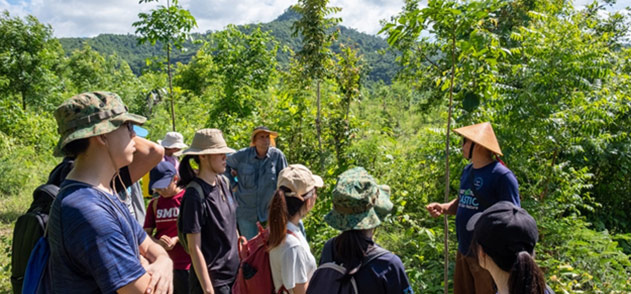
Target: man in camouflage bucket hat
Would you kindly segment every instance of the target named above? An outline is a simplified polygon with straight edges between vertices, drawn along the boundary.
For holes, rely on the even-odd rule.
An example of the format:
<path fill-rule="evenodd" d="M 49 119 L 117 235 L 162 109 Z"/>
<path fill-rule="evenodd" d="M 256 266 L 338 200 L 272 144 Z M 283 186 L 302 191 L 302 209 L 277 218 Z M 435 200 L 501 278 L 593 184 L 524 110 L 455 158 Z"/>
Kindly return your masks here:
<path fill-rule="evenodd" d="M 55 150 L 55 156 L 70 155 L 64 152 L 63 148 L 69 143 L 76 140 L 108 133 L 118 129 L 123 123 L 128 122 L 136 124 L 142 124 L 146 121 L 145 117 L 129 113 L 127 108 L 117 94 L 109 92 L 102 92 L 99 91 L 80 94 L 68 99 L 57 108 L 54 114 L 56 120 L 58 124 L 58 133 L 61 135 Z"/>
<path fill-rule="evenodd" d="M 342 231 L 339 235 L 327 241 L 323 248 L 318 270 L 314 274 L 309 284 L 307 294 L 318 293 L 331 293 L 339 290 L 331 288 L 341 283 L 337 280 L 332 280 L 332 276 L 326 272 L 329 265 L 323 267 L 323 264 L 332 262 L 343 267 L 347 274 L 351 274 L 356 283 L 357 293 L 376 294 L 396 293 L 404 294 L 413 293 L 403 265 L 399 257 L 376 244 L 373 240 L 375 229 L 391 211 L 393 207 L 390 197 L 390 188 L 386 185 L 378 185 L 374 178 L 362 167 L 356 167 L 341 174 L 332 193 L 333 210 L 325 216 L 325 221 L 334 228 Z"/>
<path fill-rule="evenodd" d="M 51 208 L 47 230 L 50 247 L 50 258 L 49 262 L 53 293 L 112 293 L 117 292 L 142 293 L 170 293 L 172 289 L 172 262 L 163 248 L 151 240 L 116 195 L 112 180 L 119 170 L 135 162 L 135 152 L 146 153 L 137 149 L 148 147 L 137 143 L 132 124 L 145 122 L 146 118 L 128 113 L 126 107 L 116 94 L 107 92 L 90 92 L 74 96 L 60 105 L 55 112 L 60 138 L 55 154 L 75 157 L 74 166 L 60 187 L 60 191 Z M 142 169 L 136 166 L 128 172 L 135 178 Z M 158 147 L 158 161 L 163 153 L 162 147 Z M 147 160 L 141 165 L 152 164 L 153 160 Z"/>
<path fill-rule="evenodd" d="M 392 209 L 393 205 L 389 199 L 390 195 L 390 188 L 386 185 L 378 185 L 372 176 L 362 167 L 357 167 L 346 171 L 339 176 L 336 186 L 332 193 L 333 210 L 325 216 L 325 220 L 328 224 L 337 229 L 342 231 L 371 229 L 380 225 L 382 219 L 386 217 Z"/>

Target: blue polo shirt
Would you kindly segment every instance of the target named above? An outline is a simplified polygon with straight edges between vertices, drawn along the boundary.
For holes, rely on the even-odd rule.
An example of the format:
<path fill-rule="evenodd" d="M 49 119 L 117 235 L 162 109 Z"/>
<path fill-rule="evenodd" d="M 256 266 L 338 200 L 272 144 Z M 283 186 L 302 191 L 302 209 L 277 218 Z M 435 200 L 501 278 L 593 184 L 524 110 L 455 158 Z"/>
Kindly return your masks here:
<path fill-rule="evenodd" d="M 465 167 L 461 176 L 460 183 L 458 207 L 456 215 L 456 229 L 458 241 L 458 248 L 459 252 L 470 257 L 469 249 L 472 239 L 473 232 L 467 231 L 466 226 L 471 216 L 478 212 L 482 212 L 487 208 L 500 201 L 509 201 L 520 207 L 519 187 L 517 180 L 513 173 L 505 166 L 497 161 L 495 161 L 481 168 L 476 169 L 470 164 Z"/>
<path fill-rule="evenodd" d="M 145 272 L 139 260 L 138 247 L 145 239 L 146 234 L 121 201 L 114 195 L 98 190 L 90 185 L 66 179 L 61 186 L 62 190 L 52 205 L 48 225 L 48 238 L 51 252 L 49 262 L 53 293 L 114 293 L 122 287 L 140 278 Z M 74 184 L 65 190 L 63 186 Z"/>
<path fill-rule="evenodd" d="M 239 218 L 247 219 L 254 223 L 258 220 L 261 221 L 267 221 L 268 213 L 268 206 L 275 191 L 278 177 L 281 170 L 287 167 L 287 161 L 282 151 L 274 147 L 269 147 L 265 156 L 261 158 L 257 156 L 256 147 L 248 147 L 231 154 L 227 157 L 227 165 L 225 174 L 231 181 L 231 186 L 237 184 L 238 188 L 235 194 L 238 204 L 237 214 Z M 230 174 L 231 170 L 237 170 L 237 183 Z"/>

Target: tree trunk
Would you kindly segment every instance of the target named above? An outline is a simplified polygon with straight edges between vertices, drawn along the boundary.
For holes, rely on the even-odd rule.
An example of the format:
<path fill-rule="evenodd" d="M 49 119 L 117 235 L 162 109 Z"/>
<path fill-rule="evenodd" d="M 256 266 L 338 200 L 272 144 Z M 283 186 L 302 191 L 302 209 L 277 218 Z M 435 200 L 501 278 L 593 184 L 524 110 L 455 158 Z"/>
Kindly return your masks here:
<path fill-rule="evenodd" d="M 318 145 L 320 156 L 320 172 L 324 172 L 324 153 L 322 148 L 321 127 L 321 119 L 320 86 L 320 80 L 317 80 L 317 89 L 316 87 L 317 93 L 317 108 L 316 127 L 318 143 Z"/>
<path fill-rule="evenodd" d="M 22 91 L 20 92 L 21 96 L 22 107 L 23 111 L 26 111 L 26 103 L 25 99 L 26 99 L 25 91 Z"/>
<path fill-rule="evenodd" d="M 455 44 L 456 40 L 454 34 L 452 41 L 452 60 L 451 77 L 449 95 L 448 118 L 446 134 L 446 169 L 445 186 L 444 203 L 449 202 L 450 185 L 450 175 L 449 156 L 451 120 L 452 115 L 453 97 L 453 90 L 455 74 Z M 444 294 L 448 294 L 449 285 L 448 282 L 449 254 L 448 247 L 448 218 L 447 214 L 444 214 L 444 288 Z"/>
<path fill-rule="evenodd" d="M 174 109 L 174 98 L 172 84 L 172 80 L 170 62 L 170 44 L 171 43 L 167 42 L 167 69 L 169 88 L 170 102 L 170 106 L 172 125 L 172 129 L 175 133 L 176 127 Z"/>

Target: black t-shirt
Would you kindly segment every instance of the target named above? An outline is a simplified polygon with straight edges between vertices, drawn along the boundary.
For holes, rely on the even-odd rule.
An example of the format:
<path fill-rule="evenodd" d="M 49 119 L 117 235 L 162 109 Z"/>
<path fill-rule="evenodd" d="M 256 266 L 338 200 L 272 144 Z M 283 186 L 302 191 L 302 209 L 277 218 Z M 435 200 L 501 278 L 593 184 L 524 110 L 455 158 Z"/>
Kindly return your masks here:
<path fill-rule="evenodd" d="M 201 186 L 205 196 L 202 200 L 195 189 L 187 189 L 182 200 L 180 209 L 181 221 L 178 225 L 178 229 L 185 234 L 196 233 L 201 233 L 201 247 L 211 278 L 214 287 L 230 284 L 234 281 L 239 267 L 237 226 L 236 219 L 236 203 L 230 189 L 223 189 L 227 194 L 223 193 L 219 183 L 221 178 L 217 177 L 217 185 L 213 186 L 198 178 L 193 179 Z"/>

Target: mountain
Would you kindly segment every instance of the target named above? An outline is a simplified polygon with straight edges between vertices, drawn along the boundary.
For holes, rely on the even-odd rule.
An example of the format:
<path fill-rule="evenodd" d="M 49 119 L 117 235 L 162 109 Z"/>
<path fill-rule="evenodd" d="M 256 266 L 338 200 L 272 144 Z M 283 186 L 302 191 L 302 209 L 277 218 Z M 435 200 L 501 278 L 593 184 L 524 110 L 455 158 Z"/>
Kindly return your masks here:
<path fill-rule="evenodd" d="M 340 43 L 356 49 L 363 58 L 367 74 L 364 80 L 373 82 L 380 81 L 389 84 L 398 70 L 398 66 L 395 61 L 396 55 L 387 49 L 388 45 L 386 41 L 380 37 L 359 32 L 353 29 L 338 25 L 339 34 L 338 39 L 331 47 L 334 52 L 339 53 Z M 147 44 L 139 45 L 135 35 L 129 35 L 102 34 L 92 38 L 60 38 L 59 40 L 67 54 L 71 54 L 75 49 L 81 49 L 86 42 L 95 50 L 104 55 L 116 54 L 127 62 L 135 73 L 139 75 L 146 66 L 146 58 L 158 58 L 164 55 L 161 43 L 154 46 Z M 268 31 L 279 41 L 281 45 L 285 45 L 295 51 L 300 50 L 300 39 L 292 37 L 291 24 L 301 16 L 289 8 L 284 13 L 272 22 L 258 24 L 263 31 Z M 174 50 L 172 57 L 172 62 L 188 63 L 202 45 L 194 42 L 187 42 L 181 50 Z M 290 56 L 288 52 L 278 52 L 277 59 L 282 66 L 288 64 Z M 206 39 L 213 32 L 193 34 L 193 39 L 200 40 Z M 246 32 L 252 29 L 253 25 L 248 26 L 239 26 L 238 28 Z"/>

